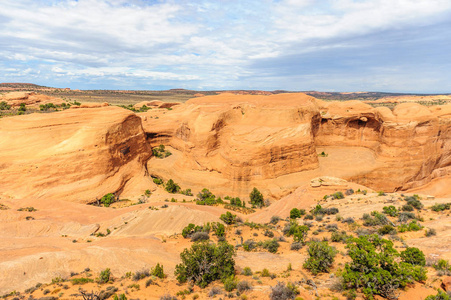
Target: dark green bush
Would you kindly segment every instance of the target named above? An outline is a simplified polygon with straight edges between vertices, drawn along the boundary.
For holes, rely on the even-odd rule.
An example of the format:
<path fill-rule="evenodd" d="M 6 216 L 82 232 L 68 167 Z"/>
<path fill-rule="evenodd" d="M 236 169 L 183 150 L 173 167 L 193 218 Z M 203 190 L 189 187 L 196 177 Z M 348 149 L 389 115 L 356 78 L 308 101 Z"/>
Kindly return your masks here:
<path fill-rule="evenodd" d="M 395 234 L 397 233 L 396 228 L 390 225 L 385 225 L 378 229 L 378 232 L 380 235 Z"/>
<path fill-rule="evenodd" d="M 276 239 L 271 239 L 273 240 L 268 240 L 263 243 L 262 247 L 272 253 L 276 253 L 280 245 L 279 244 Z"/>
<path fill-rule="evenodd" d="M 173 179 L 169 179 L 166 184 L 165 188 L 167 192 L 171 193 L 175 193 L 179 192 L 180 188 L 181 187 L 172 180 Z"/>
<path fill-rule="evenodd" d="M 423 208 L 423 204 L 417 199 L 409 199 L 407 202 L 407 204 L 419 210 L 419 209 Z"/>
<path fill-rule="evenodd" d="M 401 211 L 404 211 L 409 212 L 414 211 L 414 207 L 408 204 L 404 204 L 406 205 L 403 205 L 401 209 L 403 210 Z"/>
<path fill-rule="evenodd" d="M 400 253 L 401 260 L 412 265 L 414 265 L 425 266 L 426 260 L 425 261 L 425 256 L 423 252 L 417 248 L 413 247 L 408 247 L 408 248 Z"/>
<path fill-rule="evenodd" d="M 384 206 L 383 209 L 383 213 L 388 215 L 392 217 L 394 217 L 398 216 L 398 212 L 396 208 L 394 207 L 396 206 L 391 205 L 389 206 Z"/>
<path fill-rule="evenodd" d="M 237 280 L 233 275 L 223 280 L 224 285 L 224 289 L 229 292 L 233 291 L 237 286 Z"/>
<path fill-rule="evenodd" d="M 207 224 L 203 226 L 197 226 L 191 223 L 185 227 L 182 231 L 182 236 L 185 238 L 189 238 L 195 233 L 199 232 L 203 232 L 208 233 L 210 230 L 210 226 L 211 225 Z"/>
<path fill-rule="evenodd" d="M 430 295 L 425 298 L 425 300 L 451 300 L 451 297 L 445 292 L 439 289 L 436 291 L 438 291 L 436 295 Z"/>
<path fill-rule="evenodd" d="M 383 239 L 378 236 L 373 234 L 350 239 L 347 246 L 348 250 L 348 254 L 352 260 L 350 263 L 346 263 L 345 267 L 342 273 L 344 288 L 347 290 L 361 290 L 368 299 L 374 299 L 373 295 L 379 295 L 385 298 L 395 298 L 397 288 L 403 288 L 409 283 L 426 280 L 426 270 L 421 266 L 414 266 L 405 262 L 395 262 L 399 254 L 393 247 L 393 242 Z"/>
<path fill-rule="evenodd" d="M 274 225 L 278 223 L 281 219 L 279 216 L 272 216 L 270 222 L 270 223 Z"/>
<path fill-rule="evenodd" d="M 264 206 L 264 201 L 263 196 L 258 189 L 254 187 L 251 193 L 250 194 L 250 201 L 253 206 L 261 207 Z"/>
<path fill-rule="evenodd" d="M 108 283 L 110 281 L 111 277 L 111 273 L 109 268 L 106 269 L 102 271 L 101 272 L 99 276 L 98 282 L 101 283 Z"/>
<path fill-rule="evenodd" d="M 309 227 L 305 225 L 300 225 L 295 221 L 290 221 L 290 223 L 286 224 L 283 230 L 284 235 L 291 236 L 293 236 L 293 240 L 296 242 L 304 243 L 306 237 L 309 230 Z"/>
<path fill-rule="evenodd" d="M 233 214 L 228 211 L 227 210 L 226 214 L 222 214 L 220 217 L 221 220 L 225 223 L 229 225 L 237 223 L 236 222 L 236 220 L 237 216 Z"/>
<path fill-rule="evenodd" d="M 2 101 L 1 103 L 0 101 L 0 110 L 8 110 L 12 107 L 9 105 L 8 105 L 6 101 Z"/>
<path fill-rule="evenodd" d="M 153 178 L 153 182 L 158 185 L 159 185 L 163 184 L 163 180 L 159 178 Z"/>
<path fill-rule="evenodd" d="M 175 275 L 180 283 L 183 283 L 189 281 L 203 288 L 207 286 L 212 281 L 220 279 L 224 280 L 234 274 L 235 270 L 235 262 L 233 258 L 235 254 L 234 247 L 226 242 L 221 242 L 217 245 L 204 241 L 192 245 L 190 249 L 185 249 L 180 255 L 182 263 L 177 265 L 175 269 Z"/>
<path fill-rule="evenodd" d="M 293 208 L 290 212 L 290 218 L 293 219 L 300 218 L 302 216 L 300 210 L 297 208 Z"/>
<path fill-rule="evenodd" d="M 313 220 L 314 218 L 314 216 L 310 214 L 307 215 L 303 218 L 306 220 Z"/>
<path fill-rule="evenodd" d="M 451 207 L 451 203 L 448 203 L 444 204 L 436 204 L 431 207 L 431 211 L 432 210 L 436 212 L 447 210 L 449 210 Z"/>
<path fill-rule="evenodd" d="M 400 224 L 402 225 L 398 226 L 398 230 L 399 232 L 414 231 L 418 231 L 422 229 L 424 227 L 419 224 L 418 224 L 416 220 L 412 220 L 409 224 Z"/>
<path fill-rule="evenodd" d="M 333 198 L 334 199 L 343 199 L 344 197 L 343 193 L 340 191 L 338 191 L 331 195 Z"/>
<path fill-rule="evenodd" d="M 331 241 L 334 242 L 345 242 L 350 238 L 352 238 L 352 236 L 348 236 L 345 231 L 341 231 L 343 232 L 332 232 L 331 237 Z"/>
<path fill-rule="evenodd" d="M 102 204 L 106 207 L 108 207 L 117 200 L 114 194 L 110 193 L 105 195 L 100 199 L 101 204 Z"/>
<path fill-rule="evenodd" d="M 337 252 L 335 248 L 331 246 L 329 246 L 327 241 L 317 242 L 319 241 L 313 241 L 309 243 L 308 254 L 309 256 L 305 262 L 303 267 L 311 271 L 315 275 L 324 272 L 328 273 L 333 265 L 334 259 Z"/>

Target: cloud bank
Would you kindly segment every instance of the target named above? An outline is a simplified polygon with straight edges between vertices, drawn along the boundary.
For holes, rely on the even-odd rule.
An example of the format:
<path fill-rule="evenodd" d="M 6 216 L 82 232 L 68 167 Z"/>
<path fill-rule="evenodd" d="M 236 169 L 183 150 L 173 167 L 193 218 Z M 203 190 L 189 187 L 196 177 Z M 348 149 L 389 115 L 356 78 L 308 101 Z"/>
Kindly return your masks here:
<path fill-rule="evenodd" d="M 109 89 L 156 89 L 177 88 L 202 89 L 264 89 L 351 91 L 367 90 L 434 93 L 451 92 L 451 2 L 447 0 L 281 0 L 241 1 L 237 0 L 163 1 L 135 0 L 1 0 L 0 8 L 0 82 L 29 82 L 58 87 Z"/>

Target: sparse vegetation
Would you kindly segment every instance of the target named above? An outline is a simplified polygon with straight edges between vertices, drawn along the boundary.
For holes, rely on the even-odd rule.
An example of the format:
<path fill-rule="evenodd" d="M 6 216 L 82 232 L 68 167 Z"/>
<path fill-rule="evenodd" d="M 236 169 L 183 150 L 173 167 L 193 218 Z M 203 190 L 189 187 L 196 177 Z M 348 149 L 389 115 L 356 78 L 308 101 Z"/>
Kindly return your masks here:
<path fill-rule="evenodd" d="M 167 157 L 173 154 L 168 150 L 166 150 L 164 145 L 159 145 L 159 146 L 152 149 L 152 154 L 156 157 L 162 159 Z"/>

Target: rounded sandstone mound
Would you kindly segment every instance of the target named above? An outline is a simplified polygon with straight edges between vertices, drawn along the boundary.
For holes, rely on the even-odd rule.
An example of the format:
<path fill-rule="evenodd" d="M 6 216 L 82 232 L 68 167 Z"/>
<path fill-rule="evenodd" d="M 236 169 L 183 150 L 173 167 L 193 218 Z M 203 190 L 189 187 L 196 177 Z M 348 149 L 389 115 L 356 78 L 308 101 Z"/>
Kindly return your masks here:
<path fill-rule="evenodd" d="M 16 198 L 32 197 L 37 198 L 58 198 L 78 202 L 91 202 L 104 194 L 119 191 L 132 179 L 136 180 L 144 177 L 145 171 L 144 164 L 151 154 L 151 150 L 146 141 L 140 118 L 131 112 L 117 107 L 103 107 L 97 108 L 69 110 L 48 114 L 36 114 L 6 118 L 0 120 L 0 170 L 0 185 L 5 196 Z"/>

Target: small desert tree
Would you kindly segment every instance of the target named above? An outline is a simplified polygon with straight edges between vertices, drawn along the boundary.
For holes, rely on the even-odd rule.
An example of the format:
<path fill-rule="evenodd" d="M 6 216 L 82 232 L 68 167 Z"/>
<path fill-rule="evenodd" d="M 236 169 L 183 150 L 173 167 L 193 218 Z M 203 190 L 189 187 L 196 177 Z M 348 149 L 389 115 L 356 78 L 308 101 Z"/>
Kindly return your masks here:
<path fill-rule="evenodd" d="M 263 196 L 260 191 L 256 188 L 254 187 L 251 193 L 250 194 L 250 198 L 251 204 L 258 207 L 262 207 L 264 205 L 264 201 Z"/>
<path fill-rule="evenodd" d="M 224 280 L 234 275 L 235 269 L 235 262 L 233 258 L 235 254 L 234 247 L 226 242 L 221 242 L 216 245 L 207 241 L 202 241 L 192 245 L 190 249 L 185 249 L 180 255 L 182 263 L 177 265 L 174 273 L 180 283 L 183 283 L 189 281 L 203 288 L 207 286 L 211 282 L 219 279 Z"/>
<path fill-rule="evenodd" d="M 303 266 L 310 271 L 315 275 L 319 273 L 324 272 L 328 273 L 333 265 L 334 259 L 337 252 L 335 248 L 331 246 L 329 246 L 327 241 L 313 241 L 309 243 L 308 253 L 309 257 L 308 257 Z"/>

